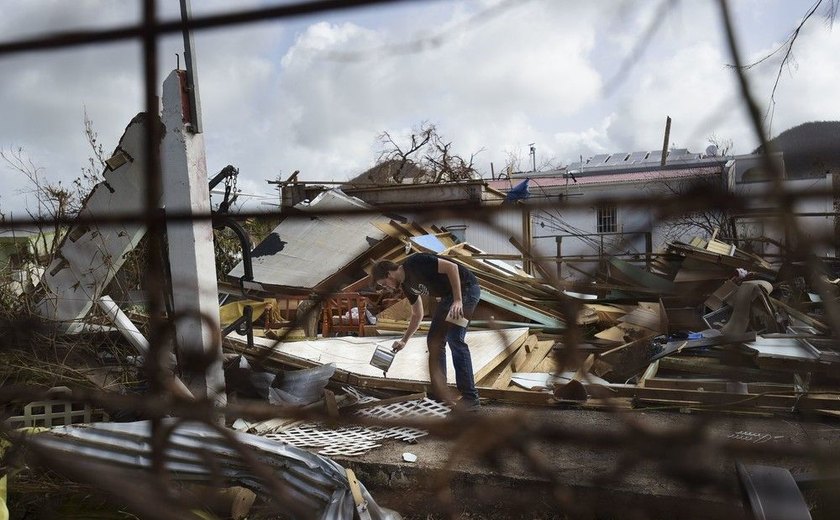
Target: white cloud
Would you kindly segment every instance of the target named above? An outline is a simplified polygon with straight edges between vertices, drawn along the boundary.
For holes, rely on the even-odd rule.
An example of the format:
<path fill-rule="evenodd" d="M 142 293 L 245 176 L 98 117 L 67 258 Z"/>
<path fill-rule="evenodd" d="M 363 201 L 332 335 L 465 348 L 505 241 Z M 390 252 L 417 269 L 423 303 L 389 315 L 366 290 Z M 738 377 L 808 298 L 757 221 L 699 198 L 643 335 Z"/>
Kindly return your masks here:
<path fill-rule="evenodd" d="M 666 115 L 673 117 L 672 143 L 700 151 L 711 133 L 734 140 L 738 152 L 750 151 L 755 142 L 740 105 L 732 72 L 723 66 L 730 61 L 721 40 L 717 9 L 709 2 L 681 2 L 613 94 L 605 99 L 603 90 L 656 11 L 657 3 L 601 3 L 534 0 L 527 2 L 478 1 L 417 3 L 335 13 L 196 33 L 199 80 L 210 174 L 231 163 L 240 168 L 242 191 L 274 194 L 265 181 L 299 170 L 306 180 L 344 180 L 373 164 L 378 146 L 375 137 L 384 130 L 403 136 L 421 121 L 433 121 L 458 152 L 465 155 L 483 148 L 476 165 L 488 175 L 491 161 L 499 172 L 509 152 L 527 157 L 528 143 L 536 143 L 539 164 L 550 158 L 573 162 L 580 154 L 659 149 Z M 114 147 L 128 121 L 143 108 L 140 46 L 133 41 L 65 50 L 0 57 L 0 146 L 23 146 L 50 177 L 71 181 L 90 154 L 81 131 L 85 106 L 106 148 Z M 833 95 L 840 72 L 833 65 L 839 35 L 814 19 L 797 43 L 795 70 L 783 74 L 774 123 L 776 132 L 808 120 L 840 118 L 840 98 Z M 5 4 L 0 30 L 4 40 L 48 30 L 131 23 L 139 17 L 138 2 L 95 0 L 77 2 L 16 0 Z M 810 0 L 733 3 L 744 51 L 752 58 L 780 43 L 810 5 Z M 0 211 L 20 202 L 14 195 L 22 184 L 18 176 L 0 164 Z M 181 49 L 181 35 L 169 35 L 160 42 L 161 83 Z M 768 65 L 751 71 L 755 91 L 765 102 L 776 70 Z M 193 14 L 224 11 L 229 1 L 193 2 Z M 176 3 L 164 3 L 160 15 L 168 20 L 178 16 Z M 421 52 L 398 52 L 418 39 L 426 43 Z M 363 60 L 336 59 L 338 53 L 363 52 Z M 497 16 L 474 16 L 488 8 Z M 256 6 L 257 0 L 236 7 Z"/>

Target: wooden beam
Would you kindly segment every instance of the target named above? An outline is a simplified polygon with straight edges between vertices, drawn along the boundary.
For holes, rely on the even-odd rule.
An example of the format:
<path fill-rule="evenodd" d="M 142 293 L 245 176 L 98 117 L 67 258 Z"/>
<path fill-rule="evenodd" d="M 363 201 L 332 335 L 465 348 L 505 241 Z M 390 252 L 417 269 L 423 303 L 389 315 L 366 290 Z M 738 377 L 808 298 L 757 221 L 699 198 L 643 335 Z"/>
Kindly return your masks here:
<path fill-rule="evenodd" d="M 483 291 L 480 298 L 486 302 L 532 320 L 544 326 L 562 330 L 565 326 L 563 322 L 554 317 L 539 311 L 537 311 L 521 303 L 511 301 L 496 295 L 488 291 Z"/>
<path fill-rule="evenodd" d="M 708 357 L 693 356 L 689 357 L 666 357 L 659 360 L 661 369 L 697 374 L 707 377 L 718 377 L 736 380 L 743 380 L 784 382 L 790 380 L 790 372 L 785 373 L 767 370 L 761 370 L 754 368 L 728 365 L 721 363 L 718 359 Z"/>
<path fill-rule="evenodd" d="M 528 354 L 526 359 L 518 371 L 521 372 L 534 372 L 536 368 L 550 353 L 555 342 L 553 341 L 535 341 L 535 343 Z M 536 340 L 536 335 L 532 336 Z"/>
<path fill-rule="evenodd" d="M 645 387 L 650 388 L 655 388 L 679 390 L 708 391 L 726 392 L 735 393 L 727 389 L 738 382 L 734 381 L 716 380 L 702 380 L 665 378 L 651 377 L 645 381 Z M 787 393 L 795 391 L 792 384 L 775 383 L 743 383 L 749 393 L 753 394 L 770 393 Z"/>
<path fill-rule="evenodd" d="M 643 401 L 647 400 L 656 401 L 676 401 L 723 408 L 770 408 L 789 411 L 794 409 L 809 410 L 821 410 L 840 411 L 840 396 L 797 395 L 791 391 L 789 395 L 773 394 L 746 394 L 723 392 L 639 387 L 632 385 L 612 384 L 608 388 L 615 392 L 616 397 L 630 397 Z"/>
<path fill-rule="evenodd" d="M 794 308 L 775 298 L 770 297 L 770 301 L 776 306 L 780 307 L 793 317 L 819 330 L 824 333 L 830 333 L 831 329 L 828 325 L 799 311 Z"/>
<path fill-rule="evenodd" d="M 650 363 L 649 343 L 651 338 L 655 336 L 655 332 L 649 335 L 617 347 L 602 353 L 596 361 L 592 371 L 601 378 L 606 374 L 611 373 L 615 374 L 619 377 L 628 377 L 639 371 L 643 367 Z"/>
<path fill-rule="evenodd" d="M 643 387 L 647 386 L 647 381 L 655 377 L 658 371 L 659 367 L 659 359 L 650 364 L 643 374 L 638 383 L 638 386 Z"/>
<path fill-rule="evenodd" d="M 537 392 L 511 388 L 507 389 L 501 389 L 481 386 L 477 388 L 478 392 L 481 397 L 501 402 L 532 406 L 555 406 L 559 404 L 553 397 L 551 393 L 545 392 Z"/>

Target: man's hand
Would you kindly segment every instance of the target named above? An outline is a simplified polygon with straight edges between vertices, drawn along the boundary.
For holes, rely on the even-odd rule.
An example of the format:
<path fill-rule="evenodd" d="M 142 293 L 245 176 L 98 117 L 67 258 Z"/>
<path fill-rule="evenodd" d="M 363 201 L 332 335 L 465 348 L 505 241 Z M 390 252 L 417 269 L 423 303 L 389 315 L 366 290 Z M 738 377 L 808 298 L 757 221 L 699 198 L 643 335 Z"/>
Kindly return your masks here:
<path fill-rule="evenodd" d="M 406 345 L 406 341 L 404 340 L 400 340 L 393 343 L 392 348 L 393 352 L 398 352 L 403 349 Z"/>
<path fill-rule="evenodd" d="M 463 306 L 462 301 L 458 300 L 459 301 L 453 301 L 448 313 L 448 316 L 453 319 L 459 319 L 463 317 Z"/>

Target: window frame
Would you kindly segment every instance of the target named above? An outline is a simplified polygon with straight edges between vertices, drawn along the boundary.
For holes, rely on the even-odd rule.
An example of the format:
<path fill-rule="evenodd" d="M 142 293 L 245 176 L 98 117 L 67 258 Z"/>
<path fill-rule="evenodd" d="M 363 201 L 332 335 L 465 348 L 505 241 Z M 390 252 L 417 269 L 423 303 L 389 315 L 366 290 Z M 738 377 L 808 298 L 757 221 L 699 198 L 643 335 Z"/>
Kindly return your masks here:
<path fill-rule="evenodd" d="M 614 205 L 604 205 L 596 208 L 596 232 L 599 234 L 614 233 L 618 231 L 618 208 Z"/>

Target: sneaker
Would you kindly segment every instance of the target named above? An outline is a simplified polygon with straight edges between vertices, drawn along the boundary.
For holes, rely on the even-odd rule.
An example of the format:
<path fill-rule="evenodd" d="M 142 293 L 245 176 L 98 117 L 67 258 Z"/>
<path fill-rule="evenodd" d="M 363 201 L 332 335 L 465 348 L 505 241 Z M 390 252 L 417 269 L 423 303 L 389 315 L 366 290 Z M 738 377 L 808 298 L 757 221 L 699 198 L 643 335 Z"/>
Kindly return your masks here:
<path fill-rule="evenodd" d="M 470 411 L 472 412 L 480 410 L 481 405 L 479 400 L 469 400 L 461 397 L 455 402 L 454 409 L 464 411 Z"/>

